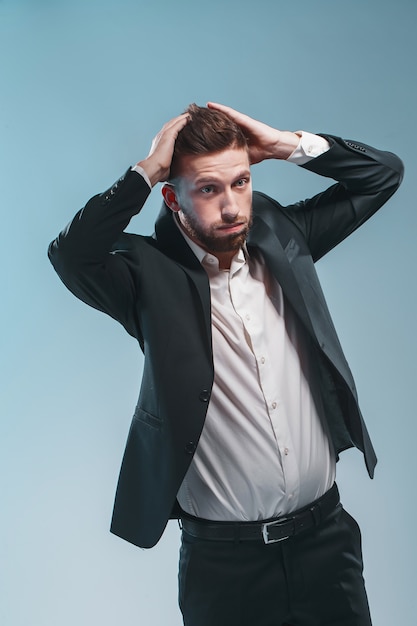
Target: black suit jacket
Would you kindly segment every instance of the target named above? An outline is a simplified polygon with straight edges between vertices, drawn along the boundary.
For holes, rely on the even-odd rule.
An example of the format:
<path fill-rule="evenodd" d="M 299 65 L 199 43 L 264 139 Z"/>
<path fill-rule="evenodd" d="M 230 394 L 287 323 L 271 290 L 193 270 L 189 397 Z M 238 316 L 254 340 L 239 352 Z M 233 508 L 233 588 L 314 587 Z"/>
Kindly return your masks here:
<path fill-rule="evenodd" d="M 203 427 L 213 382 L 209 283 L 206 273 L 174 224 L 171 212 L 164 205 L 156 222 L 154 236 L 147 237 L 123 232 L 130 220 L 142 207 L 150 191 L 141 176 L 130 170 L 103 194 L 93 197 L 51 245 L 49 253 L 53 265 L 66 286 L 80 299 L 118 320 L 139 343 L 144 353 L 144 369 L 140 395 L 131 425 L 118 483 L 111 529 L 116 534 L 141 547 L 151 547 L 159 540 L 169 518 L 178 515 L 176 494 L 192 459 Z M 358 404 L 354 381 L 337 336 L 313 264 L 369 218 L 395 191 L 401 180 L 402 164 L 394 154 L 379 151 L 359 143 L 326 136 L 331 144 L 330 150 L 302 167 L 340 181 L 311 199 L 285 207 L 257 191 L 253 196 L 253 223 L 248 240 L 248 248 L 258 248 L 308 332 L 316 352 L 325 411 L 336 453 L 354 445 L 363 451 L 369 474 L 373 475 L 376 458 Z"/>

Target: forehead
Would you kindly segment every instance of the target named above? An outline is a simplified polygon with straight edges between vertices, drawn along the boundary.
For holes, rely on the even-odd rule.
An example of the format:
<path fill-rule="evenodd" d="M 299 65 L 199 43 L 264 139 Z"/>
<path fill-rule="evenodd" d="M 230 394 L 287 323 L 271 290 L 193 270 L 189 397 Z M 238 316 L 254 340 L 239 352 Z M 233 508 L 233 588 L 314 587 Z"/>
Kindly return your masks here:
<path fill-rule="evenodd" d="M 200 155 L 187 155 L 181 158 L 180 178 L 193 182 L 198 180 L 207 178 L 224 179 L 226 180 L 242 174 L 249 171 L 249 159 L 247 150 L 244 148 L 232 148 L 219 152 Z"/>

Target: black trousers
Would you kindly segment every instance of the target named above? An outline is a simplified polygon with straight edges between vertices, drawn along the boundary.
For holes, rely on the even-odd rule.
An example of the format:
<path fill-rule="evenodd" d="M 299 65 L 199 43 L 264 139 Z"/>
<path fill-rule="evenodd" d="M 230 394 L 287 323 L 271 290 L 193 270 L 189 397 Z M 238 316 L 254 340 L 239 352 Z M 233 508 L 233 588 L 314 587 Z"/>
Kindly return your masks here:
<path fill-rule="evenodd" d="M 362 572 L 363 568 L 360 531 L 356 522 L 340 505 L 315 529 L 277 543 L 266 545 L 261 541 L 231 542 L 208 541 L 194 538 L 183 531 L 179 570 L 179 602 L 185 626 L 372 626 Z"/>

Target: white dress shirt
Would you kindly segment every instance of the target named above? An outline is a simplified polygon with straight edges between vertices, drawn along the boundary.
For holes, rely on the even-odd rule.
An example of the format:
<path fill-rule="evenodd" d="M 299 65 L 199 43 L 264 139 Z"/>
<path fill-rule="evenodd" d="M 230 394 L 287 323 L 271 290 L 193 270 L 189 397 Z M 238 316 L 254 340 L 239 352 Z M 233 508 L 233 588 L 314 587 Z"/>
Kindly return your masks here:
<path fill-rule="evenodd" d="M 211 292 L 212 338 L 215 377 L 205 424 L 196 452 L 178 494 L 178 500 L 183 510 L 195 516 L 211 520 L 240 521 L 258 520 L 284 515 L 309 503 L 322 495 L 332 486 L 335 476 L 335 458 L 326 429 L 308 338 L 275 280 L 270 274 L 261 257 L 249 256 L 241 249 L 234 258 L 230 270 L 219 270 L 217 258 L 188 241 L 208 274 Z"/>

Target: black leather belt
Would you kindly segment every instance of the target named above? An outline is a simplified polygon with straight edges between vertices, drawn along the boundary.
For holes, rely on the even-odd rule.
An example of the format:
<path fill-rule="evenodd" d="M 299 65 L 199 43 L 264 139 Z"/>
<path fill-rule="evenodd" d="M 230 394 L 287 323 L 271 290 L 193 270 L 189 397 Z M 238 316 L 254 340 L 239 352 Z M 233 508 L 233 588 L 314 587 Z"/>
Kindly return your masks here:
<path fill-rule="evenodd" d="M 335 510 L 340 501 L 338 489 L 335 483 L 332 488 L 320 498 L 309 505 L 295 512 L 290 516 L 278 518 L 266 521 L 254 522 L 221 522 L 204 520 L 185 515 L 181 519 L 183 531 L 192 536 L 203 540 L 220 541 L 263 541 L 267 544 L 279 542 L 316 527 Z"/>

